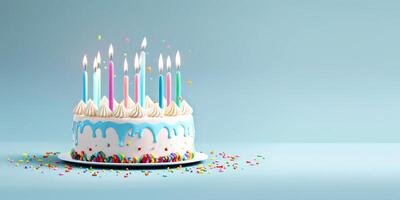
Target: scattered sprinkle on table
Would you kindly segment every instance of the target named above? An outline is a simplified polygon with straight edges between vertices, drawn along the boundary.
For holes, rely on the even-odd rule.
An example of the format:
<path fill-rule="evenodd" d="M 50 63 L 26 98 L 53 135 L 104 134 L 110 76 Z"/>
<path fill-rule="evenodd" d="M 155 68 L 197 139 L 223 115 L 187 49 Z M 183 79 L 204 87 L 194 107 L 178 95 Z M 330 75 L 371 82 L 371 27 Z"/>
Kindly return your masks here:
<path fill-rule="evenodd" d="M 49 151 L 41 154 L 36 154 L 24 152 L 20 156 L 12 157 L 8 157 L 7 160 L 11 165 L 33 173 L 44 174 L 53 174 L 57 176 L 62 177 L 73 175 L 86 176 L 90 176 L 96 178 L 100 178 L 103 176 L 111 176 L 121 177 L 125 179 L 136 176 L 134 174 L 141 174 L 147 177 L 150 176 L 156 176 L 166 178 L 173 176 L 186 175 L 207 175 L 225 173 L 234 173 L 240 170 L 249 170 L 260 165 L 265 161 L 266 157 L 262 155 L 256 155 L 252 158 L 243 158 L 238 154 L 229 154 L 225 152 L 217 152 L 213 150 L 209 150 L 209 159 L 196 165 L 169 167 L 164 169 L 144 170 L 140 170 L 133 168 L 109 169 L 102 169 L 70 164 L 68 163 L 62 162 L 57 158 L 58 152 L 53 152 Z"/>

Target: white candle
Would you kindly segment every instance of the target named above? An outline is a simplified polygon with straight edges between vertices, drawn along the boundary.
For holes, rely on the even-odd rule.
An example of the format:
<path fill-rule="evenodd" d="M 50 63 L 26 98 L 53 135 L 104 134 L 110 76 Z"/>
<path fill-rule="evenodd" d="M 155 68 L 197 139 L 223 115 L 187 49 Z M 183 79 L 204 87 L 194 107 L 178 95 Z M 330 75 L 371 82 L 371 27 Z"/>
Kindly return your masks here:
<path fill-rule="evenodd" d="M 92 75 L 93 79 L 93 100 L 94 104 L 98 107 L 100 105 L 96 104 L 99 102 L 98 96 L 97 92 L 98 94 L 98 89 L 97 72 L 97 68 L 98 64 L 97 61 L 97 57 L 95 57 L 93 63 L 93 70 L 94 70 Z"/>
<path fill-rule="evenodd" d="M 96 68 L 97 72 L 96 71 L 97 75 L 97 96 L 98 96 L 97 98 L 99 102 L 96 103 L 98 103 L 98 107 L 100 106 L 101 92 L 101 61 L 102 63 L 100 53 L 98 50 L 97 57 L 97 70 Z"/>

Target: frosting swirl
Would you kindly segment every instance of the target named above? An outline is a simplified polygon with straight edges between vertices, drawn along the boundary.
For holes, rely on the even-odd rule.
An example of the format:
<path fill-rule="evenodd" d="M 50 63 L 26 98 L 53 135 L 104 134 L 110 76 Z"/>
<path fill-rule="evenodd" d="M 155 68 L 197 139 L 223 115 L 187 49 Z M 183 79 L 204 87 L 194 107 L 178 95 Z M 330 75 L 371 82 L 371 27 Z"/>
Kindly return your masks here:
<path fill-rule="evenodd" d="M 85 103 L 81 100 L 76 106 L 73 111 L 74 114 L 79 115 L 83 115 L 85 112 L 85 107 L 86 107 Z"/>
<path fill-rule="evenodd" d="M 146 96 L 145 101 L 145 108 L 148 109 L 154 107 L 154 103 L 149 96 Z"/>
<path fill-rule="evenodd" d="M 103 96 L 100 102 L 101 105 L 105 104 L 106 105 L 110 104 L 109 103 L 108 98 L 105 96 Z"/>
<path fill-rule="evenodd" d="M 180 107 L 180 111 L 182 115 L 191 115 L 193 112 L 193 110 L 191 106 L 184 100 L 183 100 Z"/>
<path fill-rule="evenodd" d="M 154 103 L 152 107 L 147 109 L 147 116 L 152 117 L 160 117 L 162 114 L 162 112 L 160 108 L 159 107 L 158 103 Z"/>
<path fill-rule="evenodd" d="M 111 111 L 107 102 L 102 102 L 102 103 L 99 109 L 98 114 L 99 117 L 111 117 L 113 114 L 113 112 Z"/>
<path fill-rule="evenodd" d="M 164 115 L 169 116 L 176 116 L 181 113 L 180 112 L 180 111 L 175 102 L 171 102 L 170 105 L 168 105 L 164 111 Z"/>
<path fill-rule="evenodd" d="M 144 110 L 137 104 L 133 104 L 133 107 L 129 114 L 129 117 L 136 118 L 140 118 L 144 117 Z"/>
<path fill-rule="evenodd" d="M 134 108 L 135 103 L 133 101 L 129 96 L 128 98 L 128 105 L 127 109 L 131 109 Z M 124 99 L 121 103 L 121 104 L 125 105 L 125 101 Z"/>
<path fill-rule="evenodd" d="M 109 99 L 105 96 L 103 96 L 101 100 L 100 105 L 105 104 L 105 105 L 109 105 Z M 114 108 L 117 107 L 117 102 L 114 98 L 113 105 Z"/>
<path fill-rule="evenodd" d="M 117 106 L 113 113 L 114 117 L 119 118 L 124 118 L 128 117 L 128 115 L 126 111 L 124 106 L 121 104 L 117 104 Z"/>
<path fill-rule="evenodd" d="M 90 117 L 96 116 L 97 111 L 97 107 L 96 106 L 93 102 L 92 100 L 89 100 L 86 107 L 85 111 L 85 115 L 88 116 L 92 116 Z"/>

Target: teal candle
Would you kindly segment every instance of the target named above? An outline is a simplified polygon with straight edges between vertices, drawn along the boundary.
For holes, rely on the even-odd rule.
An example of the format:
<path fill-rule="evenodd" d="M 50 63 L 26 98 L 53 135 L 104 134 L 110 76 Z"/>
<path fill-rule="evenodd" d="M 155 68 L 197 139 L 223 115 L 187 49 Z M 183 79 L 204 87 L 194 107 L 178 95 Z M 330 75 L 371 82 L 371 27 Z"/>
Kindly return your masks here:
<path fill-rule="evenodd" d="M 181 105 L 181 76 L 180 71 L 177 71 L 176 74 L 176 103 L 178 107 Z"/>
<path fill-rule="evenodd" d="M 164 78 L 162 74 L 160 74 L 159 79 L 159 106 L 162 110 L 164 108 L 164 104 L 163 100 L 164 94 Z"/>
<path fill-rule="evenodd" d="M 181 78 L 180 69 L 181 63 L 180 54 L 178 50 L 177 52 L 175 62 L 176 62 L 176 66 L 177 70 L 176 75 L 176 103 L 178 107 L 181 105 L 182 98 L 181 89 Z"/>
<path fill-rule="evenodd" d="M 82 99 L 84 103 L 87 103 L 88 99 L 88 82 L 87 84 L 88 79 L 88 75 L 86 69 L 83 73 L 83 77 L 82 75 L 83 81 L 82 79 L 83 83 L 83 90 Z"/>

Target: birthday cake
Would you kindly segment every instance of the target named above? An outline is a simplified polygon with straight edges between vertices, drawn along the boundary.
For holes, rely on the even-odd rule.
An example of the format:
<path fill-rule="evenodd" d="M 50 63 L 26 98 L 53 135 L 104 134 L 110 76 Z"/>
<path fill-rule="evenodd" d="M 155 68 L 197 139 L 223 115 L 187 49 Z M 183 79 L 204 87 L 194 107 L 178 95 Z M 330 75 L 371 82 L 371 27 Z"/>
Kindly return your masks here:
<path fill-rule="evenodd" d="M 160 74 L 159 85 L 159 101 L 154 101 L 148 96 L 144 96 L 145 76 L 144 54 L 142 50 L 141 57 L 135 56 L 135 101 L 129 97 L 128 84 L 124 84 L 124 98 L 119 104 L 114 98 L 113 72 L 112 53 L 109 53 L 109 79 L 108 83 L 109 91 L 108 97 L 104 96 L 100 98 L 101 92 L 99 88 L 101 84 L 99 76 L 100 56 L 96 56 L 94 63 L 93 82 L 93 99 L 88 99 L 87 88 L 87 61 L 84 57 L 83 95 L 82 99 L 75 107 L 73 113 L 73 147 L 70 152 L 71 159 L 94 162 L 123 163 L 158 163 L 183 161 L 193 159 L 195 150 L 194 143 L 195 131 L 191 106 L 180 96 L 180 73 L 176 77 L 177 93 L 175 101 L 171 101 L 171 75 L 170 58 L 166 59 L 168 71 L 165 85 L 162 73 L 163 64 L 161 54 L 159 61 L 159 70 Z M 179 72 L 180 58 L 178 51 L 177 56 L 177 72 Z M 127 65 L 125 60 L 123 71 L 127 72 Z M 129 78 L 128 73 L 124 73 L 124 79 Z M 164 86 L 166 90 L 166 99 L 164 95 Z"/>

